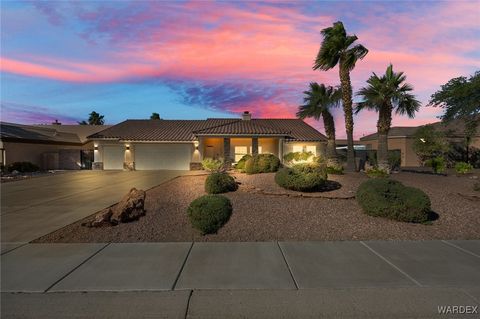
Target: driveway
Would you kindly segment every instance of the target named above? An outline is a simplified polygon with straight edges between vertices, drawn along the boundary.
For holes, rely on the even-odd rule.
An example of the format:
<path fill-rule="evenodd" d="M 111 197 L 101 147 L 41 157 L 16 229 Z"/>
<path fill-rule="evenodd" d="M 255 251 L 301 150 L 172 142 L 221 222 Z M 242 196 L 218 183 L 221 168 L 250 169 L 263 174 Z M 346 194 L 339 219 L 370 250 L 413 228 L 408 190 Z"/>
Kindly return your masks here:
<path fill-rule="evenodd" d="M 28 242 L 92 214 L 119 201 L 124 194 L 132 187 L 146 190 L 162 183 L 177 176 L 192 173 L 187 171 L 80 171 L 1 184 L 1 243 L 21 243 Z"/>

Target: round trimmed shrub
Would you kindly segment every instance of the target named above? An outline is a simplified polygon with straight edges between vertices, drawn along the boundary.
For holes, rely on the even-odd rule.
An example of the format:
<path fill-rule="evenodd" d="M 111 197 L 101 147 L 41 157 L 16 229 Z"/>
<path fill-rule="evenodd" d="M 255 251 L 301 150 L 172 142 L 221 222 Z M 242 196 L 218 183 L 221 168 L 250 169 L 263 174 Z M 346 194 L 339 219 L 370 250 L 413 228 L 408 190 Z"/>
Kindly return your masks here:
<path fill-rule="evenodd" d="M 297 164 L 289 168 L 286 167 L 279 170 L 275 176 L 275 180 L 278 185 L 284 188 L 291 190 L 305 192 L 310 192 L 321 191 L 327 180 L 327 173 L 326 166 L 318 163 L 306 163 L 304 164 Z"/>
<path fill-rule="evenodd" d="M 238 187 L 237 183 L 233 177 L 225 173 L 211 173 L 207 178 L 205 182 L 205 191 L 210 194 L 215 194 L 224 193 L 232 191 L 235 191 Z"/>
<path fill-rule="evenodd" d="M 249 154 L 246 154 L 238 161 L 235 167 L 237 169 L 243 172 L 245 169 L 245 165 L 246 161 L 253 157 Z"/>
<path fill-rule="evenodd" d="M 220 195 L 204 195 L 192 201 L 188 208 L 187 213 L 193 227 L 201 231 L 203 235 L 207 234 L 216 233 L 229 219 L 232 213 L 232 206 L 230 200 L 224 196 Z"/>
<path fill-rule="evenodd" d="M 245 172 L 248 174 L 266 173 L 271 172 L 277 172 L 280 166 L 280 161 L 277 157 L 272 154 L 259 154 L 252 157 L 245 162 Z"/>
<path fill-rule="evenodd" d="M 422 223 L 428 221 L 431 210 L 431 203 L 429 198 L 422 190 L 411 187 L 407 187 L 398 181 L 385 178 L 369 179 L 360 185 L 357 191 L 356 198 L 365 213 L 371 216 L 380 217 L 384 217 L 405 222 Z"/>

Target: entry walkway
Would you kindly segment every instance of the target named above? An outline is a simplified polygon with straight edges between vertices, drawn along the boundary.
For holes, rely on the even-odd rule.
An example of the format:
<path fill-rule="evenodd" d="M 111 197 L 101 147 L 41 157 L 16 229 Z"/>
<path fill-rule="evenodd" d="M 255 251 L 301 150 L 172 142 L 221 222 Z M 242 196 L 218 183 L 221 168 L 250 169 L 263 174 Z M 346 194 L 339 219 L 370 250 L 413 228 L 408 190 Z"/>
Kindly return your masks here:
<path fill-rule="evenodd" d="M 393 241 L 337 242 L 175 243 L 47 244 L 30 244 L 4 251 L 2 258 L 2 315 L 38 318 L 67 318 L 71 316 L 130 318 L 155 317 L 178 318 L 248 318 L 355 317 L 372 318 L 377 317 L 400 318 L 408 317 L 439 318 L 437 307 L 459 305 L 474 307 L 480 305 L 480 240 L 468 241 Z"/>

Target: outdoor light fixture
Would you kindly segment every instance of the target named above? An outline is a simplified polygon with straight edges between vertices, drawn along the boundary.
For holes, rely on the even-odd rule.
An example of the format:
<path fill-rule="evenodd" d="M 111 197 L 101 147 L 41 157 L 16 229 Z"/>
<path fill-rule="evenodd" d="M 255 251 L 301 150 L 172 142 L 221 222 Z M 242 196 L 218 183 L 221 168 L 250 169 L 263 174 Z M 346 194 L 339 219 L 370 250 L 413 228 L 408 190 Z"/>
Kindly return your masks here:
<path fill-rule="evenodd" d="M 130 146 L 128 145 L 126 145 L 126 151 L 129 151 L 130 150 Z"/>
<path fill-rule="evenodd" d="M 194 141 L 195 150 L 198 150 L 199 144 L 199 142 L 198 141 Z"/>
<path fill-rule="evenodd" d="M 98 145 L 95 145 L 94 148 L 95 151 L 98 151 Z"/>
<path fill-rule="evenodd" d="M 426 142 L 424 138 L 420 138 L 420 140 L 423 144 L 424 143 Z"/>

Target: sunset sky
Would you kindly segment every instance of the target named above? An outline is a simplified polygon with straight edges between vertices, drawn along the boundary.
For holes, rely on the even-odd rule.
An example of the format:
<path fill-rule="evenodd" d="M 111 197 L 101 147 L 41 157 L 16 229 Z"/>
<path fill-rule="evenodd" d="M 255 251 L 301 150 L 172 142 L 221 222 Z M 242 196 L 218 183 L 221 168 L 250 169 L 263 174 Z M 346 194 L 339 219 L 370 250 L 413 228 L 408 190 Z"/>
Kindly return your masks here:
<path fill-rule="evenodd" d="M 463 75 L 468 76 L 480 69 L 480 0 L 439 2 L 401 1 L 258 2 L 152 1 L 71 2 L 65 1 L 1 2 L 1 121 L 22 123 L 49 123 L 56 119 L 67 125 L 85 119 L 92 110 L 102 113 L 109 125 L 128 119 L 147 118 L 156 111 L 165 119 L 200 119 L 210 117 L 233 117 L 247 109 L 256 117 L 290 118 L 294 116 L 310 80 L 335 86 L 339 84 L 337 68 L 327 72 L 311 70 L 322 39 L 320 30 L 339 20 L 343 22 L 349 33 L 356 34 L 359 42 L 371 50 L 365 59 L 359 62 L 351 75 L 354 92 L 362 87 L 372 72 L 383 73 L 390 62 L 396 71 L 404 71 L 423 107 L 414 120 L 401 117 L 394 117 L 393 126 L 411 126 L 437 121 L 442 109 L 425 107 L 431 94 L 451 78 Z M 355 117 L 355 137 L 376 131 L 376 114 L 366 112 Z M 342 139 L 345 135 L 342 110 L 336 112 L 337 136 Z M 309 121 L 322 131 L 323 124 Z"/>

